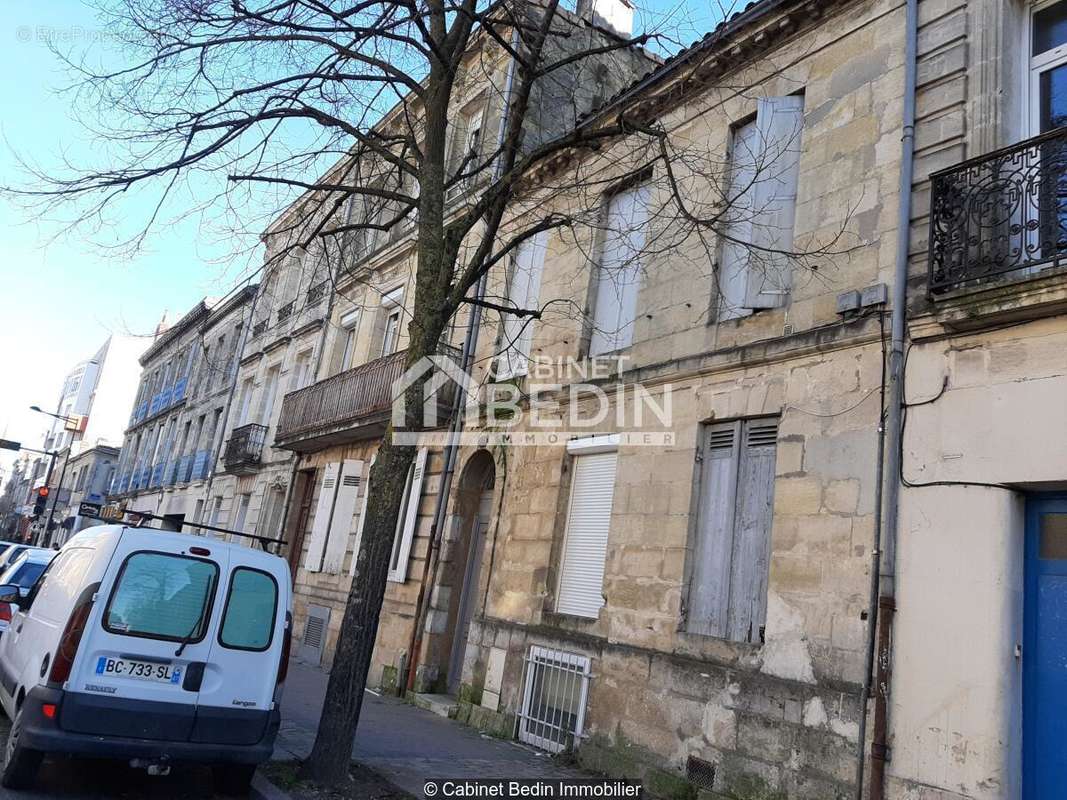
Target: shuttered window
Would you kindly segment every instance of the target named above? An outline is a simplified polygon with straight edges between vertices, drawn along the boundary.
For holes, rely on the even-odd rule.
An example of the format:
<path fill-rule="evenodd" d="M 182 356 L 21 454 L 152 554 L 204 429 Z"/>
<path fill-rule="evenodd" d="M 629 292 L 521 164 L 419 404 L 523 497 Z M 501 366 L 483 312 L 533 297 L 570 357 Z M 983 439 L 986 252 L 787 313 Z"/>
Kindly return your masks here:
<path fill-rule="evenodd" d="M 304 565 L 305 569 L 312 572 L 317 572 L 321 570 L 333 507 L 341 464 L 337 463 L 330 463 L 324 468 L 320 484 L 319 492 L 315 508 L 310 539 Z"/>
<path fill-rule="evenodd" d="M 788 297 L 791 281 L 789 260 L 786 254 L 792 250 L 804 111 L 804 96 L 793 96 L 759 99 L 756 119 L 734 130 L 731 149 L 731 174 L 727 198 L 726 224 L 718 275 L 720 298 L 719 318 L 726 319 L 744 316 L 753 310 L 783 305 Z"/>
<path fill-rule="evenodd" d="M 574 455 L 571 489 L 559 576 L 556 609 L 559 613 L 596 619 L 603 604 L 603 581 L 617 464 L 616 446 L 609 441 L 600 448 L 594 440 L 571 449 Z"/>
<path fill-rule="evenodd" d="M 404 584 L 407 577 L 408 562 L 416 528 L 428 450 L 420 447 L 409 470 L 404 497 L 398 516 L 393 548 L 391 556 L 388 580 Z"/>
<path fill-rule="evenodd" d="M 354 512 L 362 478 L 364 461 L 347 459 L 343 463 L 332 514 L 323 561 L 322 571 L 335 574 L 341 571 L 352 533 Z"/>
<path fill-rule="evenodd" d="M 699 503 L 691 558 L 686 627 L 689 632 L 744 642 L 761 643 L 766 611 L 778 418 L 764 418 L 712 424 L 704 427 L 700 453 Z"/>
<path fill-rule="evenodd" d="M 359 505 L 359 512 L 358 521 L 356 525 L 352 556 L 350 567 L 350 574 L 354 575 L 356 571 L 357 560 L 366 521 L 368 500 L 370 493 L 370 473 L 376 460 L 377 454 L 371 457 L 365 471 L 365 478 L 362 482 L 362 493 Z"/>
<path fill-rule="evenodd" d="M 522 310 L 535 310 L 539 308 L 540 287 L 549 231 L 542 231 L 523 242 L 516 249 L 508 293 L 508 300 L 511 307 Z M 527 374 L 533 337 L 534 318 L 528 316 L 504 315 L 502 323 L 502 331 L 497 369 L 499 380 Z"/>
<path fill-rule="evenodd" d="M 593 356 L 625 349 L 632 343 L 636 316 L 638 295 L 642 280 L 641 255 L 645 242 L 650 188 L 648 184 L 641 184 L 618 192 L 611 196 L 608 202 L 600 263 L 597 269 L 592 331 L 588 355 Z"/>

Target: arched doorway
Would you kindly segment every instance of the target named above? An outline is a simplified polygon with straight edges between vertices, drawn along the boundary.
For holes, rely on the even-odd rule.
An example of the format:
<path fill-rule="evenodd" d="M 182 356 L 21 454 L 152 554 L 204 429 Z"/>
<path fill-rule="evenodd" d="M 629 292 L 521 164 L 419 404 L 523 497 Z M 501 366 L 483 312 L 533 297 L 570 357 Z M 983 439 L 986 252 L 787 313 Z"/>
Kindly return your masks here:
<path fill-rule="evenodd" d="M 447 688 L 452 695 L 458 692 L 462 675 L 462 666 L 472 617 L 478 605 L 481 563 L 488 529 L 493 510 L 493 491 L 495 479 L 495 465 L 489 452 L 481 449 L 469 459 L 458 482 L 455 510 L 458 520 L 457 536 L 451 547 L 451 556 L 441 573 L 441 584 L 451 588 L 445 640 L 448 647 L 447 659 L 440 662 L 447 664 Z"/>

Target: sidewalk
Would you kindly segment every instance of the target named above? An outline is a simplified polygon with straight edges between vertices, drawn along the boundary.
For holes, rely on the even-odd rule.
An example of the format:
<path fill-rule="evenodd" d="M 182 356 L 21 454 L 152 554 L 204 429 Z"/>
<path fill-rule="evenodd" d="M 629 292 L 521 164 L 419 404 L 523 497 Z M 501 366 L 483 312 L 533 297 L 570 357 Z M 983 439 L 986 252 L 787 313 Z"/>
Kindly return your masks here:
<path fill-rule="evenodd" d="M 458 778 L 577 778 L 590 776 L 577 770 L 556 766 L 548 755 L 522 745 L 485 736 L 469 727 L 408 704 L 394 697 L 381 697 L 369 692 L 365 695 L 352 758 L 373 768 L 400 788 L 419 798 L 423 797 L 422 787 L 427 779 Z M 274 754 L 275 759 L 304 759 L 311 750 L 326 688 L 327 672 L 291 661 L 282 702 L 282 723 Z"/>

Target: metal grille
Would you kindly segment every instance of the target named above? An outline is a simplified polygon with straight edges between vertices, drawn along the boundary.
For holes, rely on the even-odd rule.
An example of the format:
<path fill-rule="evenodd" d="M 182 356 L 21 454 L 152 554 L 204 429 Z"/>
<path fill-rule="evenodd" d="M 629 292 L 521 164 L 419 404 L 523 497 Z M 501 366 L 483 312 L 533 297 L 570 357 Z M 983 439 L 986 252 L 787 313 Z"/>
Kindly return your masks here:
<path fill-rule="evenodd" d="M 690 755 L 687 760 L 686 769 L 686 780 L 698 788 L 710 791 L 715 789 L 716 765 L 703 759 Z"/>
<path fill-rule="evenodd" d="M 317 665 L 321 663 L 322 652 L 325 642 L 330 614 L 330 608 L 313 605 L 308 606 L 308 615 L 301 644 L 299 655 L 300 660 L 313 665 Z"/>
<path fill-rule="evenodd" d="M 931 293 L 984 285 L 997 278 L 1008 279 L 1027 277 L 1043 266 L 1059 266 L 1067 253 L 1067 128 L 1062 128 L 960 164 L 932 175 L 928 288 Z"/>
<path fill-rule="evenodd" d="M 532 645 L 524 661 L 524 677 L 522 710 L 519 716 L 519 740 L 555 754 L 571 748 L 582 735 L 590 672 L 590 663 L 587 657 Z"/>

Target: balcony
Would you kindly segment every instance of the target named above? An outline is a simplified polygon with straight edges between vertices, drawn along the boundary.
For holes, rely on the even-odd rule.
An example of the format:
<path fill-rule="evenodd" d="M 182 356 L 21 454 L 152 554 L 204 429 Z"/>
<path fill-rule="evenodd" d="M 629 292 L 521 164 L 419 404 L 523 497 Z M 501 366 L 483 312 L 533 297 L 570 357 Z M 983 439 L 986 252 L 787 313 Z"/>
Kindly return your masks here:
<path fill-rule="evenodd" d="M 234 429 L 233 430 L 224 450 L 223 459 L 226 472 L 233 474 L 245 474 L 254 472 L 260 461 L 268 427 L 258 424 L 248 424 Z"/>
<path fill-rule="evenodd" d="M 274 447 L 300 452 L 310 452 L 332 445 L 380 436 L 387 426 L 391 413 L 394 382 L 403 374 L 407 351 L 400 351 L 391 355 L 371 361 L 284 396 L 274 443 Z M 455 389 L 454 383 L 447 383 L 437 392 L 438 420 L 446 420 L 451 407 Z M 441 351 L 454 359 L 458 359 L 458 352 L 452 347 Z"/>
<path fill-rule="evenodd" d="M 932 175 L 931 215 L 928 276 L 928 291 L 933 298 L 950 292 L 983 290 L 999 284 L 1035 278 L 1067 263 L 1067 128 L 1061 128 L 1032 139 L 965 162 Z"/>
<path fill-rule="evenodd" d="M 287 321 L 292 315 L 295 309 L 295 301 L 291 301 L 279 308 L 277 312 L 277 323 L 281 324 Z"/>

